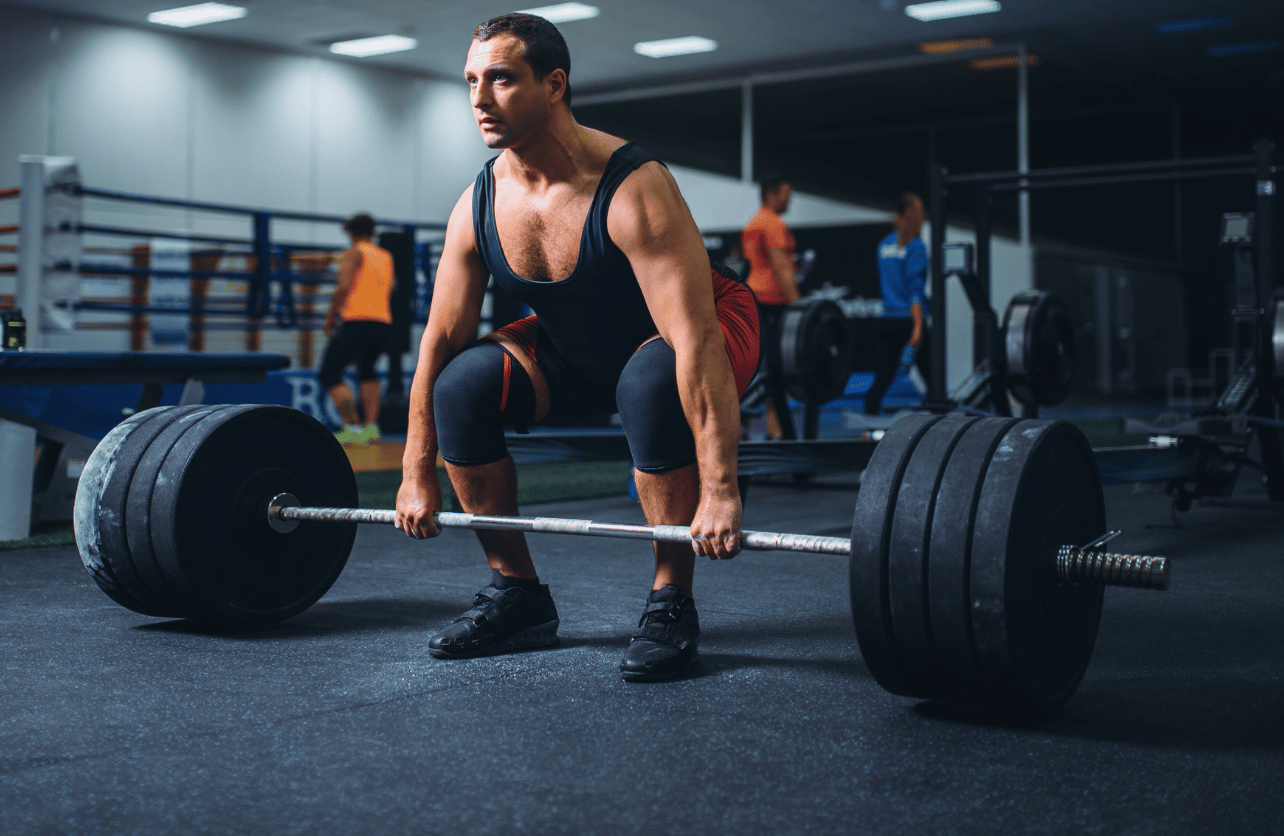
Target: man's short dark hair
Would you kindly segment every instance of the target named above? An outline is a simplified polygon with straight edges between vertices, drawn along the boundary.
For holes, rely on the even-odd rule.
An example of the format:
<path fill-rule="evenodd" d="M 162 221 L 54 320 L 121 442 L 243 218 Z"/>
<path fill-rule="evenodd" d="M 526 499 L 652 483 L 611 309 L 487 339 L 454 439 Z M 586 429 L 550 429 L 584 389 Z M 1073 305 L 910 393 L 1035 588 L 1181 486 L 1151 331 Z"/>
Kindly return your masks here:
<path fill-rule="evenodd" d="M 373 237 L 376 224 L 375 220 L 369 213 L 357 213 L 343 223 L 343 227 L 351 236 L 364 238 Z"/>
<path fill-rule="evenodd" d="M 509 13 L 488 20 L 477 26 L 473 34 L 473 40 L 484 42 L 497 35 L 506 34 L 512 35 L 522 42 L 524 49 L 524 57 L 532 69 L 536 80 L 541 81 L 553 70 L 562 69 L 568 78 L 563 100 L 566 105 L 571 105 L 572 93 L 569 82 L 570 62 L 569 50 L 561 33 L 553 24 L 543 17 L 521 13 Z"/>
<path fill-rule="evenodd" d="M 914 201 L 922 204 L 922 199 L 918 194 L 911 191 L 906 191 L 901 194 L 897 200 L 895 210 L 896 215 L 904 215 Z"/>
<path fill-rule="evenodd" d="M 759 180 L 760 192 L 760 199 L 765 203 L 769 195 L 777 191 L 782 185 L 790 182 L 790 178 L 780 173 L 774 173 L 763 177 Z"/>

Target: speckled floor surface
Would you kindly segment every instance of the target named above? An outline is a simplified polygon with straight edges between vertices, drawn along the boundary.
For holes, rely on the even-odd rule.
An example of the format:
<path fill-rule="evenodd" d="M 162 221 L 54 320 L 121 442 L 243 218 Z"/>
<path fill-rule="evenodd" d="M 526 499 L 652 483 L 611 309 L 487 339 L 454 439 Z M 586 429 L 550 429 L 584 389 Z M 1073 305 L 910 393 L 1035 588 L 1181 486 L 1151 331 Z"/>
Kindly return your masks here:
<path fill-rule="evenodd" d="M 1228 505 L 1195 507 L 1180 530 L 1145 526 L 1170 523 L 1167 499 L 1152 486 L 1108 488 L 1111 526 L 1126 528 L 1121 550 L 1167 554 L 1175 562 L 1172 592 L 1109 590 L 1096 654 L 1078 693 L 1056 718 L 1038 727 L 1005 726 L 943 706 L 892 696 L 873 683 L 859 657 L 848 613 L 846 558 L 758 553 L 699 568 L 697 596 L 704 632 L 700 673 L 678 682 L 643 685 L 620 682 L 615 667 L 649 586 L 649 544 L 543 535 L 531 542 L 563 616 L 559 649 L 465 662 L 433 661 L 424 650 L 427 632 L 458 614 L 488 577 L 471 533 L 453 530 L 431 543 L 412 543 L 390 528 L 365 526 L 345 574 L 320 604 L 285 624 L 264 629 L 210 632 L 188 622 L 161 622 L 123 610 L 96 589 L 71 547 L 0 553 L 0 833 L 417 834 L 581 833 L 630 834 L 946 833 L 1263 834 L 1284 832 L 1284 513 L 1250 485 Z M 852 487 L 752 486 L 745 527 L 831 534 L 847 533 Z M 532 506 L 531 513 L 637 521 L 641 512 L 625 498 Z"/>

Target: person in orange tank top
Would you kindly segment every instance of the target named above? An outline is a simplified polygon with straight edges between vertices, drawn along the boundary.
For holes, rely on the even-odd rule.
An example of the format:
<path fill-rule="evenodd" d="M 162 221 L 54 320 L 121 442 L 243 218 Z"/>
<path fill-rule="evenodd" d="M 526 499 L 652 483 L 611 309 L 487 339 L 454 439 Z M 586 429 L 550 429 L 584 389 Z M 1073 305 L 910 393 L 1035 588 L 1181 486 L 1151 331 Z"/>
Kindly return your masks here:
<path fill-rule="evenodd" d="M 337 282 L 325 320 L 324 332 L 329 341 L 324 353 L 319 378 L 332 399 L 345 426 L 336 436 L 343 443 L 362 443 L 379 439 L 378 416 L 380 404 L 380 389 L 374 366 L 387 344 L 392 320 L 390 304 L 394 273 L 391 253 L 373 243 L 375 221 L 369 214 L 353 215 L 343 226 L 353 245 L 339 256 Z M 360 424 L 354 394 L 343 379 L 344 368 L 355 361 L 365 425 Z"/>
<path fill-rule="evenodd" d="M 768 439 L 796 438 L 792 420 L 788 415 L 787 396 L 780 382 L 781 343 L 780 322 L 786 307 L 800 297 L 798 271 L 795 260 L 795 239 L 782 217 L 788 209 L 792 195 L 791 183 L 783 177 L 769 176 L 760 181 L 761 207 L 742 232 L 743 255 L 750 263 L 748 283 L 757 298 L 762 344 L 761 358 L 766 371 L 768 391 L 765 405 Z"/>

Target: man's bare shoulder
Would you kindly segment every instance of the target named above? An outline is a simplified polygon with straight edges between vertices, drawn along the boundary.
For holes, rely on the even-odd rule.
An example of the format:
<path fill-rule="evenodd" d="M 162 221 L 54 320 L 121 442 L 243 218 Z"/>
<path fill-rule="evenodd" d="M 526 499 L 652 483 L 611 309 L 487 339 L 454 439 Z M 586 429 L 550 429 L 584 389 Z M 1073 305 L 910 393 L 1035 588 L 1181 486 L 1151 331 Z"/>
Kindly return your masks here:
<path fill-rule="evenodd" d="M 629 174 L 621 183 L 611 201 L 609 220 L 614 231 L 616 221 L 651 226 L 683 218 L 689 214 L 676 181 L 670 171 L 658 161 L 647 161 Z"/>

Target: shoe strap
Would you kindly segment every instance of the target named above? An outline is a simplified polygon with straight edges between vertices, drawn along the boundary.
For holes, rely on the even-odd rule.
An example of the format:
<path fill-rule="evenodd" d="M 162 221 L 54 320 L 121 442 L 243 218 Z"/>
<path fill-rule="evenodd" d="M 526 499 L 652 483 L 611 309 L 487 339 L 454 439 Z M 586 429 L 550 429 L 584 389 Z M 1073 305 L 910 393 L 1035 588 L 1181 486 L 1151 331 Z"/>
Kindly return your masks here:
<path fill-rule="evenodd" d="M 690 603 L 690 599 L 682 599 L 675 601 L 648 602 L 639 622 L 639 627 L 647 622 L 649 617 L 657 613 L 665 615 L 675 621 L 679 619 L 684 608 Z"/>
<path fill-rule="evenodd" d="M 683 636 L 675 635 L 673 630 L 657 625 L 646 625 L 639 628 L 631 637 L 633 641 L 641 639 L 669 645 L 681 650 L 686 650 L 691 643 L 689 639 Z"/>

